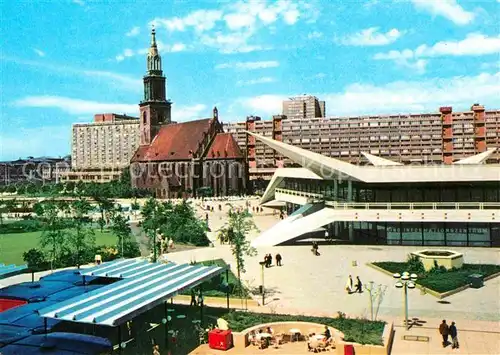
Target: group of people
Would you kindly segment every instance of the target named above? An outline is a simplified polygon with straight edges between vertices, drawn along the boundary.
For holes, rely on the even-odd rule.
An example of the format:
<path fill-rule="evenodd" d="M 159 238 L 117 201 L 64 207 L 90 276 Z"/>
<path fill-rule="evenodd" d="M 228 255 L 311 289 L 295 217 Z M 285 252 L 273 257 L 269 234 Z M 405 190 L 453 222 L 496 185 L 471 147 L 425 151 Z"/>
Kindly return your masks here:
<path fill-rule="evenodd" d="M 321 335 L 323 336 L 321 340 L 317 338 L 315 333 L 313 333 L 309 334 L 308 339 L 307 345 L 308 351 L 312 351 L 316 352 L 319 350 L 323 349 L 323 350 L 328 346 L 333 344 L 334 342 L 330 329 L 325 324 L 325 330 Z"/>
<path fill-rule="evenodd" d="M 191 299 L 190 306 L 196 306 L 203 307 L 204 301 L 203 296 L 201 290 L 199 290 L 198 295 L 197 297 L 194 289 L 191 289 Z"/>
<path fill-rule="evenodd" d="M 359 277 L 360 276 L 356 276 L 356 284 L 354 284 L 353 280 L 351 275 L 350 274 L 346 283 L 345 289 L 348 294 L 357 293 L 361 293 L 364 291 L 362 290 L 363 286 L 362 282 Z"/>
<path fill-rule="evenodd" d="M 459 344 L 457 334 L 457 330 L 455 322 L 451 322 L 451 326 L 450 324 L 449 327 L 445 320 L 443 320 L 439 327 L 439 331 L 442 336 L 443 340 L 443 344 L 442 342 L 443 347 L 447 347 L 449 343 L 448 341 L 448 337 L 450 336 L 452 340 L 452 349 L 457 349 L 459 348 Z"/>
<path fill-rule="evenodd" d="M 264 256 L 264 264 L 266 268 L 271 267 L 273 262 L 272 261 L 273 259 L 272 254 L 269 253 Z M 278 252 L 275 257 L 276 262 L 276 266 L 282 266 L 282 257 Z"/>

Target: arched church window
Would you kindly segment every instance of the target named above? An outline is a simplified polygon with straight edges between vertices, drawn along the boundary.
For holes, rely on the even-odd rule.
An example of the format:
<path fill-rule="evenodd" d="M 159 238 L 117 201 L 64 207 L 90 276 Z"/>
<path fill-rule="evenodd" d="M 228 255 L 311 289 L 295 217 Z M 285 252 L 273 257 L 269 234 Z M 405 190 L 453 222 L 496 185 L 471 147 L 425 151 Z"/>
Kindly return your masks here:
<path fill-rule="evenodd" d="M 143 124 L 146 124 L 147 122 L 147 112 L 143 112 Z"/>

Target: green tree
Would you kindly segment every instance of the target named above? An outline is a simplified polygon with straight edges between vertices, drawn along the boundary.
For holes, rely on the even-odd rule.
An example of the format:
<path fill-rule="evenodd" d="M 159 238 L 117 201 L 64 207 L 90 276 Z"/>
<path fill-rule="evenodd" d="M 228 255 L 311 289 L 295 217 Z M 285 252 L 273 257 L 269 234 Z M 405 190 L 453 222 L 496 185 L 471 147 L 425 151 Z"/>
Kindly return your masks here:
<path fill-rule="evenodd" d="M 127 220 L 122 214 L 117 213 L 112 216 L 111 230 L 117 238 L 117 247 L 120 252 L 122 257 L 135 257 L 140 255 L 140 253 L 137 242 L 133 240 L 132 232 Z"/>
<path fill-rule="evenodd" d="M 144 232 L 147 236 L 149 240 L 150 247 L 152 248 L 153 256 L 153 261 L 157 261 L 157 239 L 158 233 L 162 223 L 162 218 L 164 218 L 164 206 L 160 203 L 154 198 L 149 198 L 142 207 L 141 212 L 143 219 L 141 223 L 141 227 Z"/>
<path fill-rule="evenodd" d="M 48 264 L 46 260 L 45 255 L 41 250 L 33 248 L 23 253 L 23 259 L 26 263 L 31 272 L 36 272 L 41 271 L 46 269 Z"/>
<path fill-rule="evenodd" d="M 73 253 L 75 263 L 79 269 L 82 262 L 89 261 L 91 255 L 90 253 L 94 250 L 95 244 L 95 237 L 94 232 L 91 227 L 91 221 L 88 215 L 92 209 L 91 204 L 83 198 L 79 198 L 71 203 L 71 208 L 73 215 L 71 226 L 71 233 L 69 234 L 68 243 L 69 248 Z"/>
<path fill-rule="evenodd" d="M 64 221 L 60 216 L 60 211 L 59 204 L 54 199 L 36 203 L 34 207 L 35 212 L 44 224 L 44 229 L 40 237 L 40 243 L 43 248 L 49 247 L 51 256 L 50 261 L 50 265 L 51 271 L 54 267 L 54 265 L 59 259 L 60 252 L 64 244 L 64 229 L 65 225 Z"/>
<path fill-rule="evenodd" d="M 139 209 L 140 211 L 140 206 L 138 202 L 136 201 L 138 200 L 134 200 L 131 204 L 131 209 L 133 212 L 135 216 L 137 212 Z"/>
<path fill-rule="evenodd" d="M 241 283 L 241 274 L 246 272 L 245 267 L 245 263 L 244 256 L 253 256 L 257 255 L 256 249 L 250 246 L 250 243 L 247 239 L 247 234 L 253 230 L 258 230 L 253 220 L 251 215 L 247 210 L 239 211 L 230 211 L 228 213 L 228 224 L 224 231 L 222 231 L 228 235 L 232 253 L 235 259 L 236 264 L 237 276 L 239 285 L 240 295 L 242 290 Z"/>

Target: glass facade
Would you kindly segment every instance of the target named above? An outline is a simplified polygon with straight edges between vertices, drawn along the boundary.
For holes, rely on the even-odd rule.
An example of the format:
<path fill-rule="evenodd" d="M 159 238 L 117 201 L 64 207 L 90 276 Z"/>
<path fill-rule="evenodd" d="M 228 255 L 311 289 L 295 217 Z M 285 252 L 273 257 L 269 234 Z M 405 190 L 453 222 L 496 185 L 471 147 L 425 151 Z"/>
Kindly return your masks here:
<path fill-rule="evenodd" d="M 384 222 L 369 223 L 365 222 L 353 222 L 354 234 L 354 243 L 361 244 L 411 245 L 426 246 L 466 246 L 489 247 L 500 247 L 500 223 L 456 223 L 440 222 L 436 223 L 426 222 L 398 222 L 394 223 Z M 338 239 L 346 239 L 346 235 L 341 235 Z"/>
<path fill-rule="evenodd" d="M 370 184 L 353 181 L 350 185 L 348 181 L 304 179 L 285 178 L 277 187 L 298 191 L 323 194 L 326 200 L 361 202 L 369 203 L 372 202 L 500 202 L 500 182 L 462 183 L 425 183 L 421 184 L 413 183 L 392 185 L 394 184 Z"/>
<path fill-rule="evenodd" d="M 446 222 L 352 222 L 354 240 L 354 244 L 381 245 L 404 245 L 427 246 L 455 246 L 488 247 L 500 247 L 500 223 L 482 223 L 462 222 L 458 223 Z M 332 238 L 340 240 L 349 240 L 348 230 L 350 222 L 335 222 L 327 227 Z M 289 215 L 302 206 L 293 204 L 287 204 L 287 211 Z"/>

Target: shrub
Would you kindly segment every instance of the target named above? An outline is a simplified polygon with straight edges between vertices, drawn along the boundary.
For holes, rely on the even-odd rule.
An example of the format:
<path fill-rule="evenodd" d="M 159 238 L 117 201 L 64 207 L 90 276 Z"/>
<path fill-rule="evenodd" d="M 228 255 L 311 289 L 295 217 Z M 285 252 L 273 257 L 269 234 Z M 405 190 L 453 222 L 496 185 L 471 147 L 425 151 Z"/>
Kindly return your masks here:
<path fill-rule="evenodd" d="M 371 321 L 364 319 L 354 319 L 345 317 L 333 318 L 280 314 L 274 314 L 242 312 L 231 312 L 222 317 L 229 323 L 230 328 L 237 332 L 261 324 L 275 322 L 285 322 L 289 321 L 302 322 L 307 322 L 324 324 L 339 330 L 344 333 L 345 340 L 349 342 L 354 342 L 364 344 L 383 345 L 382 336 L 385 322 L 379 321 Z"/>
<path fill-rule="evenodd" d="M 407 267 L 405 271 L 407 271 L 410 273 L 414 273 L 418 275 L 421 275 L 425 273 L 425 269 L 423 264 L 419 257 L 415 255 L 411 254 L 408 255 L 407 263 Z"/>
<path fill-rule="evenodd" d="M 0 225 L 0 234 L 23 233 L 31 232 L 42 231 L 45 225 L 40 221 L 36 219 L 23 219 L 25 220 L 14 221 L 10 223 L 7 223 Z"/>
<path fill-rule="evenodd" d="M 28 267 L 32 272 L 36 272 L 48 269 L 49 268 L 49 264 L 43 251 L 35 248 L 23 253 L 23 259 L 26 263 Z"/>

